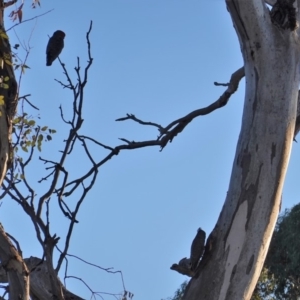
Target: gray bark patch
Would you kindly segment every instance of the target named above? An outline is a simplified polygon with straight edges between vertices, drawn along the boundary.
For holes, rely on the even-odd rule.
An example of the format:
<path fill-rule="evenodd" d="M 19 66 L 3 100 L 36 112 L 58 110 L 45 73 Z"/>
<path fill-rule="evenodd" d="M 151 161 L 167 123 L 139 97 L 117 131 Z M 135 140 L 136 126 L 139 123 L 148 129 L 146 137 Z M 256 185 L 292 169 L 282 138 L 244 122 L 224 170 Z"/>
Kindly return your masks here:
<path fill-rule="evenodd" d="M 249 275 L 249 274 L 252 269 L 252 268 L 254 261 L 254 255 L 253 253 L 248 263 L 246 270 L 246 274 Z"/>
<path fill-rule="evenodd" d="M 271 165 L 273 163 L 273 159 L 276 155 L 276 144 L 274 143 L 272 143 L 271 159 Z"/>
<path fill-rule="evenodd" d="M 237 265 L 235 265 L 232 270 L 230 281 L 232 281 L 233 278 L 236 272 Z"/>

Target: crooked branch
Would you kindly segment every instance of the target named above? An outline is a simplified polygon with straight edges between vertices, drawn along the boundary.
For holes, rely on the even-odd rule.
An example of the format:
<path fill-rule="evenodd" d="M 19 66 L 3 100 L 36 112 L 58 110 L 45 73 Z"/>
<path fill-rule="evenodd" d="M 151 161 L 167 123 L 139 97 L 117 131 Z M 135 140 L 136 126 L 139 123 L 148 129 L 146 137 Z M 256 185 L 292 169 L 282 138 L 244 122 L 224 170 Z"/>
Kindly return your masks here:
<path fill-rule="evenodd" d="M 104 164 L 114 156 L 119 154 L 120 151 L 125 150 L 131 150 L 145 147 L 156 146 L 160 146 L 161 150 L 166 146 L 168 142 L 172 142 L 173 138 L 179 134 L 192 120 L 200 116 L 206 115 L 226 105 L 228 102 L 232 94 L 234 94 L 238 87 L 240 81 L 244 76 L 244 68 L 242 67 L 232 74 L 231 78 L 228 84 L 226 84 L 227 88 L 223 94 L 212 104 L 204 108 L 198 109 L 181 118 L 174 121 L 165 127 L 162 126 L 156 123 L 143 121 L 131 114 L 127 114 L 127 116 L 116 120 L 117 121 L 121 121 L 132 120 L 142 125 L 156 127 L 160 133 L 157 139 L 139 142 L 134 141 L 130 141 L 124 138 L 119 139 L 126 143 L 113 148 L 109 146 L 102 144 L 84 136 L 78 135 L 78 139 L 88 139 L 104 149 L 110 150 L 110 152 L 107 156 L 97 163 L 94 163 L 88 172 L 81 177 L 74 180 L 64 185 L 64 188 L 70 187 L 70 190 L 64 192 L 62 187 L 56 190 L 55 192 L 61 194 L 62 192 L 65 197 L 69 196 L 88 178 L 94 173 Z"/>

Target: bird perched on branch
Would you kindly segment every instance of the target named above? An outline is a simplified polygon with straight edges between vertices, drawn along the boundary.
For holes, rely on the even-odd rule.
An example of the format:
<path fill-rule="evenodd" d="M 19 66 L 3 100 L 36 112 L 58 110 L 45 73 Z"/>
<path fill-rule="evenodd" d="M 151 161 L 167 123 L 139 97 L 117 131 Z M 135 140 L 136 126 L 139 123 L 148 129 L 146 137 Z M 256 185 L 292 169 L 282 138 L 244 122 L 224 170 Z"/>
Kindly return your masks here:
<path fill-rule="evenodd" d="M 54 60 L 58 57 L 62 50 L 64 46 L 64 42 L 65 34 L 63 31 L 59 30 L 56 30 L 53 35 L 49 40 L 46 50 L 46 66 L 51 66 Z"/>
<path fill-rule="evenodd" d="M 171 269 L 188 276 L 193 277 L 197 271 L 200 259 L 202 257 L 205 247 L 205 241 L 206 235 L 204 231 L 200 228 L 199 228 L 191 246 L 190 258 L 184 258 L 180 260 L 178 264 L 172 264 Z"/>

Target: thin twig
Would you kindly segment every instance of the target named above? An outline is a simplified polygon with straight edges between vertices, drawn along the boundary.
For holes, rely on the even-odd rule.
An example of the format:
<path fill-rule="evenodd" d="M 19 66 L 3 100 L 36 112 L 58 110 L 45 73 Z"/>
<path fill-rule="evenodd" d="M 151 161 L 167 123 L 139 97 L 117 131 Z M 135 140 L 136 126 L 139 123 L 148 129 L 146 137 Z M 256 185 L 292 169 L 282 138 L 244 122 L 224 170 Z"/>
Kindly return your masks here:
<path fill-rule="evenodd" d="M 7 32 L 12 29 L 15 28 L 15 27 L 20 25 L 24 23 L 38 18 L 49 13 L 55 9 L 52 9 L 46 12 L 36 16 L 29 19 L 27 19 L 23 21 L 12 26 L 8 29 L 5 31 Z"/>

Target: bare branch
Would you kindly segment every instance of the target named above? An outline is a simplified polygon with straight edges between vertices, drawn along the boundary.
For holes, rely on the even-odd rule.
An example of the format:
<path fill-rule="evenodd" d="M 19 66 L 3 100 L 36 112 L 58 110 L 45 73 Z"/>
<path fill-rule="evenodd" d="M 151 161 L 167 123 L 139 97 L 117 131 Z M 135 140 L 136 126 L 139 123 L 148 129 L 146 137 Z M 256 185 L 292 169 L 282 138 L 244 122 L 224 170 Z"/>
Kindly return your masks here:
<path fill-rule="evenodd" d="M 22 100 L 22 99 L 26 101 L 31 107 L 37 110 L 39 110 L 39 108 L 32 104 L 28 99 L 29 96 L 30 98 L 31 94 L 26 94 L 28 95 L 20 96 L 18 100 L 18 101 Z"/>
<path fill-rule="evenodd" d="M 14 241 L 15 244 L 20 256 L 22 256 L 22 252 L 19 242 L 11 235 L 10 235 L 7 231 L 6 234 L 10 239 Z"/>
<path fill-rule="evenodd" d="M 83 135 L 79 135 L 78 137 L 81 141 L 81 139 L 85 139 L 89 140 L 102 147 L 105 149 L 113 151 L 115 149 L 111 147 L 103 144 L 90 137 Z"/>
<path fill-rule="evenodd" d="M 20 26 L 19 25 L 24 23 L 38 18 L 49 13 L 55 9 L 52 9 L 46 12 L 36 16 L 29 19 L 27 19 L 23 21 L 12 26 L 8 29 L 5 31 L 8 31 L 16 27 L 16 26 Z M 15 2 L 18 0 L 14 0 Z"/>
<path fill-rule="evenodd" d="M 108 273 L 115 274 L 119 273 L 121 277 L 123 287 L 123 291 L 126 292 L 126 290 L 123 275 L 122 271 L 119 270 L 115 271 L 114 272 L 113 267 L 104 268 L 100 266 L 89 262 L 75 255 L 70 254 L 66 254 L 66 256 L 74 258 L 86 264 L 94 267 L 104 271 Z M 65 279 L 73 277 L 74 276 L 68 276 L 66 273 L 65 275 Z M 66 262 L 67 261 L 67 257 L 65 257 Z M 58 249 L 57 247 L 58 251 L 62 252 Z"/>
<path fill-rule="evenodd" d="M 127 114 L 127 117 L 119 118 L 114 121 L 123 121 L 131 119 L 132 120 L 142 125 L 154 126 L 158 128 L 161 132 L 163 129 L 164 128 L 160 125 L 152 122 L 146 122 L 139 119 L 134 116 L 136 115 L 131 114 Z"/>
<path fill-rule="evenodd" d="M 118 155 L 121 150 L 129 150 L 152 146 L 160 146 L 162 150 L 166 146 L 168 142 L 172 142 L 173 138 L 179 133 L 194 119 L 199 116 L 207 115 L 215 110 L 224 106 L 227 104 L 231 96 L 237 89 L 240 81 L 244 76 L 244 68 L 242 67 L 232 74 L 230 81 L 226 90 L 219 98 L 219 99 L 207 107 L 196 110 L 183 117 L 172 122 L 168 126 L 164 127 L 156 123 L 143 121 L 131 114 L 127 114 L 126 117 L 117 119 L 117 121 L 122 121 L 130 119 L 140 124 L 157 127 L 159 129 L 160 133 L 159 137 L 154 140 L 149 140 L 140 142 L 132 141 L 123 138 L 119 138 L 127 144 L 117 146 L 111 150 L 111 147 L 103 147 L 112 151 L 107 156 L 96 164 L 94 164 L 86 174 L 66 184 L 65 187 L 71 186 L 71 189 L 63 194 L 66 197 L 71 195 L 78 187 L 82 182 L 90 176 L 100 167 L 113 157 L 113 156 Z M 61 189 L 60 188 L 55 191 L 60 193 Z"/>

